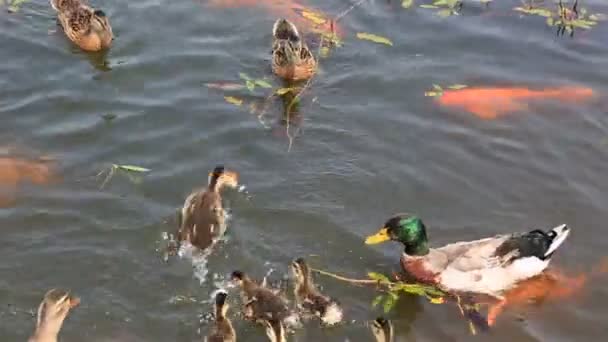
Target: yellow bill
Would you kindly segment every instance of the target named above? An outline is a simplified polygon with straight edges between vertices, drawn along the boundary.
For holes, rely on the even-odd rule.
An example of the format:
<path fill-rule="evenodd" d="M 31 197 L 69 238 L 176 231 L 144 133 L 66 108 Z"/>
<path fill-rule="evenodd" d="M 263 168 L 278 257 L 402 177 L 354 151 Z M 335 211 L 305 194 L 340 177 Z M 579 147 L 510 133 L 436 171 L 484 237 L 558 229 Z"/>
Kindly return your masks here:
<path fill-rule="evenodd" d="M 382 228 L 376 234 L 368 236 L 365 241 L 365 244 L 376 244 L 384 242 L 391 240 L 389 235 L 388 232 L 388 228 Z"/>

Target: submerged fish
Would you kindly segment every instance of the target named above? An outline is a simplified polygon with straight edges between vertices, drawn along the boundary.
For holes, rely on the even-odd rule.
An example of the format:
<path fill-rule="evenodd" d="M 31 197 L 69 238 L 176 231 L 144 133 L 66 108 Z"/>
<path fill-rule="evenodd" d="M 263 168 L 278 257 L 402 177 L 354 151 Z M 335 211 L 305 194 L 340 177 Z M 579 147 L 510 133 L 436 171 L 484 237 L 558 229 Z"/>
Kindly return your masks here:
<path fill-rule="evenodd" d="M 213 7 L 228 8 L 253 7 L 264 7 L 272 14 L 278 18 L 281 17 L 293 22 L 296 26 L 306 31 L 317 32 L 330 35 L 334 34 L 341 38 L 343 30 L 328 16 L 322 12 L 316 9 L 303 4 L 303 1 L 297 2 L 294 0 L 209 0 L 208 4 Z"/>
<path fill-rule="evenodd" d="M 493 119 L 508 113 L 525 110 L 529 102 L 537 100 L 553 100 L 561 102 L 577 103 L 586 101 L 593 97 L 594 93 L 591 88 L 581 87 L 568 87 L 550 88 L 538 90 L 533 90 L 526 88 L 497 88 L 467 88 L 455 90 L 445 90 L 442 96 L 436 98 L 440 105 L 445 107 L 463 109 L 483 119 Z"/>

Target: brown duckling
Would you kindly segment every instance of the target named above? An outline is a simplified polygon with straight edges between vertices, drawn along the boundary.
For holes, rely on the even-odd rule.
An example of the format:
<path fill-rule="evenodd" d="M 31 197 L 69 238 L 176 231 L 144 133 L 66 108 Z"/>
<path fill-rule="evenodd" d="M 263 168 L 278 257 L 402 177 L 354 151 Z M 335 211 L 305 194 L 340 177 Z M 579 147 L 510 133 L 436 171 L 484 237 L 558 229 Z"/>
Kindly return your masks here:
<path fill-rule="evenodd" d="M 230 306 L 226 302 L 227 294 L 225 291 L 221 291 L 216 294 L 215 301 L 215 325 L 208 337 L 204 340 L 207 342 L 236 342 L 236 334 L 234 329 L 230 320 L 227 316 L 227 312 Z"/>
<path fill-rule="evenodd" d="M 266 334 L 270 342 L 287 342 L 284 324 L 280 321 L 276 321 L 272 322 L 265 319 L 262 323 L 264 326 Z"/>
<path fill-rule="evenodd" d="M 370 326 L 373 334 L 375 336 L 376 342 L 393 342 L 393 328 L 391 322 L 382 317 L 378 317 L 378 318 L 371 322 Z"/>
<path fill-rule="evenodd" d="M 112 28 L 107 17 L 103 11 L 94 9 L 89 6 L 82 0 L 50 0 L 51 5 L 58 12 L 58 19 L 64 31 L 68 38 L 82 49 L 86 51 L 98 51 L 109 48 L 113 39 L 113 35 Z"/>
<path fill-rule="evenodd" d="M 246 318 L 259 322 L 268 321 L 272 324 L 276 324 L 276 322 L 284 322 L 291 326 L 295 326 L 299 325 L 299 317 L 289 309 L 287 301 L 276 292 L 266 287 L 259 285 L 247 275 L 240 271 L 234 271 L 231 276 L 232 281 L 236 283 L 241 289 L 241 294 L 244 305 L 244 313 Z"/>
<path fill-rule="evenodd" d="M 238 186 L 238 176 L 236 172 L 225 170 L 224 166 L 218 166 L 209 174 L 208 187 L 194 191 L 188 196 L 181 211 L 178 235 L 178 241 L 189 241 L 192 245 L 201 249 L 205 249 L 212 245 L 216 240 L 224 235 L 226 228 L 226 220 L 227 214 L 223 206 L 220 191 L 225 187 L 229 187 L 234 188 Z"/>
<path fill-rule="evenodd" d="M 342 321 L 343 315 L 343 311 L 337 302 L 329 297 L 321 294 L 315 285 L 311 274 L 310 269 L 303 258 L 298 258 L 291 263 L 291 269 L 295 279 L 295 284 L 294 293 L 298 306 L 309 311 L 321 319 L 322 322 L 327 325 L 333 325 Z"/>
<path fill-rule="evenodd" d="M 310 79 L 315 73 L 317 68 L 317 63 L 315 58 L 306 44 L 302 39 L 295 25 L 285 19 L 278 19 L 273 26 L 272 63 L 272 69 L 274 73 L 283 79 L 297 81 Z"/>
<path fill-rule="evenodd" d="M 57 338 L 64 321 L 71 309 L 79 305 L 80 301 L 77 297 L 71 296 L 69 292 L 57 289 L 52 289 L 46 293 L 43 300 L 38 308 L 36 328 L 34 334 L 29 338 L 28 342 L 57 342 Z"/>

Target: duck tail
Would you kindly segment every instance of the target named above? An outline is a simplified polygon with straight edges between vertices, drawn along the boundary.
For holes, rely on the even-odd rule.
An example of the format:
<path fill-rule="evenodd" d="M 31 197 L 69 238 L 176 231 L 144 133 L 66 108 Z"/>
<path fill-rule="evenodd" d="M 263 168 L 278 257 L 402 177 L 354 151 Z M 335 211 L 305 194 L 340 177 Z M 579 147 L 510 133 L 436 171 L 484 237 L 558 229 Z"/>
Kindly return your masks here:
<path fill-rule="evenodd" d="M 554 228 L 548 232 L 548 236 L 552 239 L 550 244 L 548 248 L 544 254 L 545 258 L 549 258 L 559 247 L 566 239 L 570 232 L 570 228 L 565 224 L 560 225 Z"/>
<path fill-rule="evenodd" d="M 285 19 L 281 18 L 276 21 L 273 26 L 273 36 L 275 39 L 288 40 L 292 42 L 300 42 L 300 35 L 295 25 L 289 21 Z"/>

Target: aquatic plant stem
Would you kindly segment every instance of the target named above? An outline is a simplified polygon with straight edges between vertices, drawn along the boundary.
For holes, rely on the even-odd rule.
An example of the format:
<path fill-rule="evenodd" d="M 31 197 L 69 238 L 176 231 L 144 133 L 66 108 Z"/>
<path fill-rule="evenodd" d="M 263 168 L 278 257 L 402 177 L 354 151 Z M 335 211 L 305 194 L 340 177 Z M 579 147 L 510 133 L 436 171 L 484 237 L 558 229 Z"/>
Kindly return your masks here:
<path fill-rule="evenodd" d="M 311 268 L 311 271 L 327 276 L 343 281 L 355 284 L 359 284 L 374 285 L 380 284 L 380 282 L 376 280 L 370 279 L 356 279 L 344 277 L 333 273 L 317 269 Z"/>

